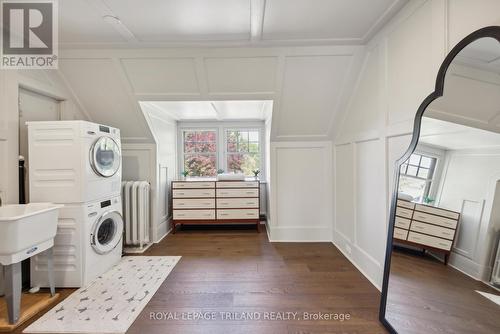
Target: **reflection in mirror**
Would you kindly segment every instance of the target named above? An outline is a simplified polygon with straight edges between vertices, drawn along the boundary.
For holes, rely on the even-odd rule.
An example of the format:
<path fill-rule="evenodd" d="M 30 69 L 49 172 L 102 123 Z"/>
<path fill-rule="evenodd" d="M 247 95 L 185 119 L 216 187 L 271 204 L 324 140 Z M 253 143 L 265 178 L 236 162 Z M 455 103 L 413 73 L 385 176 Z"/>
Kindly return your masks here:
<path fill-rule="evenodd" d="M 385 318 L 398 333 L 500 333 L 500 254 L 499 244 L 500 226 L 500 43 L 493 38 L 482 38 L 470 44 L 455 57 L 446 74 L 443 96 L 430 104 L 424 112 L 418 144 L 410 158 L 400 166 L 400 174 L 387 297 Z"/>

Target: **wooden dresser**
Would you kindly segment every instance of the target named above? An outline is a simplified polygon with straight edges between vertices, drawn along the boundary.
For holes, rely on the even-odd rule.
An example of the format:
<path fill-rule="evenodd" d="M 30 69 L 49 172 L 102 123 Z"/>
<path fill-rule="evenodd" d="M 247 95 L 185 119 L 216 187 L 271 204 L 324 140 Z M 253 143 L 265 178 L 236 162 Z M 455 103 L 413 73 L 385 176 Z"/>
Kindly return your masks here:
<path fill-rule="evenodd" d="M 172 181 L 173 231 L 175 232 L 177 225 L 190 224 L 256 224 L 257 231 L 259 231 L 260 219 L 260 181 L 207 181 L 188 180 L 188 181 Z"/>
<path fill-rule="evenodd" d="M 394 229 L 394 243 L 405 244 L 434 251 L 439 252 L 444 254 L 444 261 L 446 265 L 456 236 L 460 214 L 456 212 L 426 205 L 409 202 L 404 200 L 398 199 L 397 203 L 395 224 Z"/>

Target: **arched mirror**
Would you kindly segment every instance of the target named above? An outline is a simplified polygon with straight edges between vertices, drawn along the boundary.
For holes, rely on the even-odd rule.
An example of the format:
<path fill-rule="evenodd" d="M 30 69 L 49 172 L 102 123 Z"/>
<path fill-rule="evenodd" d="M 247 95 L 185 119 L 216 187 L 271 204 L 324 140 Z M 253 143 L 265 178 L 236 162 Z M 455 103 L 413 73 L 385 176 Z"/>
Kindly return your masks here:
<path fill-rule="evenodd" d="M 472 33 L 457 45 L 446 58 L 438 73 L 435 90 L 422 104 L 417 112 L 412 142 L 409 149 L 397 164 L 390 218 L 380 316 L 381 321 L 393 333 L 500 333 L 500 178 L 500 27 L 487 27 Z"/>

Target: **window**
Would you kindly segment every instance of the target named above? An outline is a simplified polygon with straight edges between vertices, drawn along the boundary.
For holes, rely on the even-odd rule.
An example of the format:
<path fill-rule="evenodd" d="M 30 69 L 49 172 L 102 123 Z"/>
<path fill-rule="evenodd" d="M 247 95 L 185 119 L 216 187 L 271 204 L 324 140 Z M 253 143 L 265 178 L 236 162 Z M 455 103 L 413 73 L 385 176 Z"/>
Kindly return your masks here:
<path fill-rule="evenodd" d="M 250 122 L 246 124 L 242 122 L 189 122 L 179 124 L 178 140 L 179 164 L 180 172 L 186 171 L 190 177 L 211 177 L 216 176 L 219 169 L 227 173 L 243 173 L 247 176 L 253 176 L 253 170 L 261 170 L 264 163 L 264 154 L 265 148 L 261 142 L 264 126 L 264 122 Z M 260 174 L 261 178 L 265 179 L 265 175 Z"/>
<path fill-rule="evenodd" d="M 217 172 L 217 138 L 215 130 L 183 130 L 183 157 L 184 171 L 188 172 L 188 176 L 215 176 Z"/>
<path fill-rule="evenodd" d="M 225 142 L 226 150 L 226 164 L 227 172 L 241 172 L 247 175 L 253 175 L 253 170 L 259 170 L 260 168 L 261 157 L 260 152 L 260 135 L 258 130 L 238 130 L 230 129 L 226 131 L 226 144 Z"/>
<path fill-rule="evenodd" d="M 401 167 L 400 172 L 399 192 L 407 194 L 413 197 L 415 201 L 422 202 L 429 202 L 430 200 L 429 195 L 432 183 L 437 160 L 436 158 L 414 153 L 410 157 Z"/>

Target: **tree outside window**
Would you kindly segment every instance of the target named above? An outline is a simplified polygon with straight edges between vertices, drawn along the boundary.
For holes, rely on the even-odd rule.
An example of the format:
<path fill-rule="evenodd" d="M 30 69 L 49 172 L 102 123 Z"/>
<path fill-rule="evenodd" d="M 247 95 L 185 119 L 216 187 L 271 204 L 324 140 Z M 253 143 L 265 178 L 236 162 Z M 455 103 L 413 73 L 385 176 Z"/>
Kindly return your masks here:
<path fill-rule="evenodd" d="M 189 176 L 215 176 L 217 172 L 217 154 L 216 131 L 205 131 L 207 130 L 199 131 L 187 130 L 183 132 L 184 158 L 184 170 L 187 171 Z"/>
<path fill-rule="evenodd" d="M 228 172 L 241 172 L 247 175 L 253 175 L 252 171 L 255 170 L 260 169 L 260 160 L 261 156 L 260 151 L 260 135 L 258 130 L 226 130 L 226 159 Z"/>

